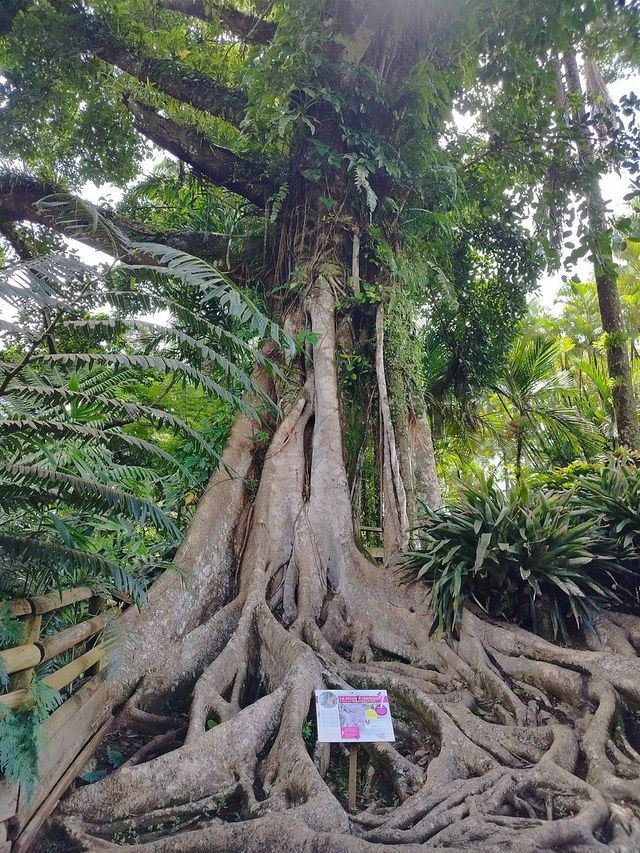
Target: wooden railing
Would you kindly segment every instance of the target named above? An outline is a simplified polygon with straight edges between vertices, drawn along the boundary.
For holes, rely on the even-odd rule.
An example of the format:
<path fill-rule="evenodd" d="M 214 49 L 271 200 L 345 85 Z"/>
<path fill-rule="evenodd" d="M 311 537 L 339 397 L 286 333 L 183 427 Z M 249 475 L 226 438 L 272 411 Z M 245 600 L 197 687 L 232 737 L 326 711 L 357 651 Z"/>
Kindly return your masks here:
<path fill-rule="evenodd" d="M 37 666 L 51 661 L 52 671 L 41 679 L 45 684 L 63 694 L 64 700 L 42 726 L 38 779 L 31 797 L 18 786 L 0 780 L 0 853 L 26 853 L 38 831 L 66 789 L 96 749 L 110 724 L 105 679 L 101 668 L 105 650 L 103 631 L 111 614 L 104 612 L 105 602 L 88 587 L 77 587 L 60 592 L 8 602 L 10 615 L 23 623 L 23 642 L 0 652 L 0 660 L 10 679 L 8 691 L 0 695 L 0 715 L 4 706 L 16 710 L 28 697 L 28 689 Z M 43 622 L 55 612 L 86 601 L 87 619 L 55 633 L 43 629 Z M 60 661 L 60 655 L 72 656 L 69 662 Z"/>
<path fill-rule="evenodd" d="M 366 533 L 373 534 L 373 537 L 378 540 L 378 544 L 376 545 L 369 544 L 367 547 L 370 554 L 373 558 L 379 561 L 382 561 L 384 557 L 383 538 L 383 531 L 381 527 L 378 527 L 359 525 L 359 532 L 366 534 Z"/>

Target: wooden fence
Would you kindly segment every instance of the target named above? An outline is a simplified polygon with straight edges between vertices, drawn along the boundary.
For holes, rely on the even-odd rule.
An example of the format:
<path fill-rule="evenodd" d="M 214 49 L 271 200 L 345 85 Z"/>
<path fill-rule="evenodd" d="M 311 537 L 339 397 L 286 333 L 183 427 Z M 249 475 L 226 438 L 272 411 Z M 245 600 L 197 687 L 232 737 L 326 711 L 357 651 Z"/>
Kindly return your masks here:
<path fill-rule="evenodd" d="M 377 542 L 376 546 L 371 543 L 366 546 L 372 558 L 380 562 L 382 562 L 384 558 L 383 535 L 383 531 L 381 527 L 366 526 L 360 525 L 357 531 L 362 534 L 369 534 L 369 537 L 375 539 Z"/>
<path fill-rule="evenodd" d="M 109 614 L 103 611 L 104 603 L 89 587 L 77 587 L 56 593 L 9 602 L 10 614 L 23 622 L 23 643 L 0 652 L 0 660 L 10 677 L 9 692 L 0 695 L 0 715 L 3 705 L 11 709 L 18 708 L 24 700 L 36 667 L 50 661 L 52 671 L 41 679 L 50 687 L 63 693 L 64 700 L 42 726 L 38 781 L 30 798 L 17 785 L 10 785 L 0 779 L 0 853 L 25 853 L 64 792 L 96 749 L 110 724 L 105 677 L 101 669 L 105 648 L 103 633 Z M 86 601 L 87 619 L 54 633 L 43 629 L 43 620 L 50 620 L 58 610 Z"/>

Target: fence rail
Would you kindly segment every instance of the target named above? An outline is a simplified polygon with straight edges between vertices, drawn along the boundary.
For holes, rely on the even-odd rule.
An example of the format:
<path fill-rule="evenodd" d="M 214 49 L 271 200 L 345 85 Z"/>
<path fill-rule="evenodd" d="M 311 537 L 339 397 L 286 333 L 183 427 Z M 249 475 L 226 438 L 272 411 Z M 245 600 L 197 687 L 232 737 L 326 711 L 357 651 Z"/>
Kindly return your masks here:
<path fill-rule="evenodd" d="M 103 599 L 88 587 L 77 587 L 54 593 L 8 602 L 8 613 L 23 624 L 22 643 L 0 651 L 0 662 L 10 678 L 8 692 L 0 693 L 0 716 L 3 708 L 16 709 L 28 698 L 28 689 L 37 667 L 47 663 L 55 668 L 41 679 L 50 688 L 64 692 L 65 698 L 43 725 L 41 735 L 42 750 L 39 756 L 39 779 L 30 798 L 23 789 L 0 779 L 0 853 L 26 853 L 43 823 L 53 810 L 63 793 L 96 749 L 110 725 L 107 688 L 102 667 L 105 651 L 104 630 L 110 615 Z M 42 618 L 69 606 L 87 602 L 87 619 L 52 633 L 47 630 Z M 73 656 L 70 661 L 61 660 L 60 655 Z"/>

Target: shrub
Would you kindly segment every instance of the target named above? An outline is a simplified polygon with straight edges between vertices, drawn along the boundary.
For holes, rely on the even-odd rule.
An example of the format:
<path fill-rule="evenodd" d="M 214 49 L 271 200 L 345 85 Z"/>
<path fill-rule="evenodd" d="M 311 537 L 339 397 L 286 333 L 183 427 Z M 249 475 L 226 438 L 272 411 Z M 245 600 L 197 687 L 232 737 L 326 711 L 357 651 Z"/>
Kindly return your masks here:
<path fill-rule="evenodd" d="M 640 454 L 620 451 L 611 455 L 595 470 L 581 477 L 575 489 L 574 500 L 576 511 L 587 517 L 593 517 L 597 523 L 598 547 L 601 553 L 609 553 L 625 571 L 625 604 L 638 607 L 640 597 Z"/>
<path fill-rule="evenodd" d="M 400 570 L 405 580 L 420 579 L 429 584 L 434 618 L 429 633 L 458 633 L 465 601 L 471 599 L 488 614 L 514 620 L 535 631 L 569 639 L 568 616 L 572 616 L 577 628 L 593 628 L 592 616 L 596 610 L 622 601 L 620 593 L 624 570 L 613 555 L 597 548 L 600 535 L 597 517 L 577 508 L 573 491 L 532 490 L 522 482 L 504 493 L 491 478 L 474 485 L 462 484 L 457 505 L 437 510 L 425 509 L 418 528 L 419 549 L 411 551 L 402 559 Z"/>

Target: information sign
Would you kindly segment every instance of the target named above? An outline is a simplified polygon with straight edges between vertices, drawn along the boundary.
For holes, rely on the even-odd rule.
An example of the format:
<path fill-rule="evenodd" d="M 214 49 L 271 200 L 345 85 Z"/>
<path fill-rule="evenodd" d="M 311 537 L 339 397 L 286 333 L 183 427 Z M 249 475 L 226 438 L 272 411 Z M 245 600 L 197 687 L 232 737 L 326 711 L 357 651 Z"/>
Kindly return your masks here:
<path fill-rule="evenodd" d="M 357 743 L 362 742 L 393 742 L 395 738 L 387 690 L 317 690 L 315 693 L 318 741 L 323 742 Z"/>

